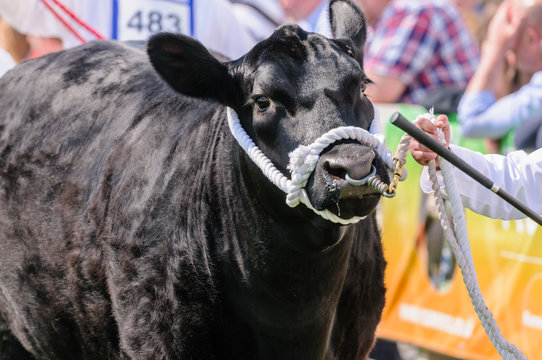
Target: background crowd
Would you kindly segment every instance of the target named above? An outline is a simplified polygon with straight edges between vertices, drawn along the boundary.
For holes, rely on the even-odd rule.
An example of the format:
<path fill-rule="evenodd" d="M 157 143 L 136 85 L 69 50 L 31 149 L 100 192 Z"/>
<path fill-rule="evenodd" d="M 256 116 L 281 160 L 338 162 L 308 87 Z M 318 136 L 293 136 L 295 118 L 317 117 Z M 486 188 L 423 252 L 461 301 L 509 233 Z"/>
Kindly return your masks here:
<path fill-rule="evenodd" d="M 436 111 L 456 114 L 462 136 L 485 139 L 488 152 L 499 152 L 500 139 L 513 132 L 515 148 L 531 152 L 542 146 L 542 0 L 355 0 L 366 13 L 369 30 L 365 46 L 364 69 L 373 82 L 364 93 L 375 103 L 405 103 L 436 107 Z M 19 62 L 72 47 L 95 39 L 144 40 L 154 33 L 162 31 L 181 32 L 196 38 L 209 48 L 233 59 L 240 57 L 259 41 L 269 36 L 278 25 L 295 22 L 306 30 L 331 36 L 327 0 L 23 0 L 0 0 L 0 75 Z M 384 359 L 400 358 L 397 351 L 380 343 L 372 357 Z"/>
<path fill-rule="evenodd" d="M 541 75 L 537 74 L 542 68 L 542 11 L 535 0 L 354 0 L 364 9 L 369 27 L 369 35 L 365 48 L 365 71 L 374 84 L 367 89 L 368 95 L 374 103 L 409 103 L 436 107 L 436 112 L 457 113 L 462 136 L 485 139 L 488 151 L 499 152 L 499 140 L 514 130 L 516 148 L 532 151 L 542 144 L 541 117 L 537 109 L 542 106 Z M 327 10 L 328 0 L 138 0 L 0 0 L 0 74 L 18 62 L 75 46 L 94 39 L 142 40 L 159 31 L 181 32 L 193 36 L 210 48 L 231 58 L 240 57 L 257 42 L 267 37 L 281 24 L 295 22 L 306 30 L 331 36 Z M 528 9 L 523 17 L 512 16 L 513 6 Z"/>

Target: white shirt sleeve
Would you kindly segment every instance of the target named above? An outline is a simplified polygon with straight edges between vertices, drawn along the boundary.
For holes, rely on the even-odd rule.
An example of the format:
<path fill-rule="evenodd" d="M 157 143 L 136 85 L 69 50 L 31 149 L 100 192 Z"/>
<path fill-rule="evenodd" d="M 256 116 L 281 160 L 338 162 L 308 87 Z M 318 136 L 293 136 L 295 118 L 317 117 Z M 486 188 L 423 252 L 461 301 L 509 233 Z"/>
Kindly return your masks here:
<path fill-rule="evenodd" d="M 298 25 L 304 30 L 308 32 L 313 32 L 318 33 L 329 38 L 333 38 L 332 33 L 330 21 L 329 6 L 329 0 L 321 0 L 318 6 L 314 9 L 312 13 L 308 15 L 305 19 L 298 21 Z"/>
<path fill-rule="evenodd" d="M 457 155 L 490 179 L 491 181 L 537 213 L 542 215 L 542 148 L 529 154 L 522 151 L 513 151 L 506 156 L 494 154 L 484 154 L 460 147 L 451 145 L 451 150 Z M 455 183 L 461 197 L 464 207 L 471 209 L 475 212 L 493 218 L 508 219 L 518 219 L 527 217 L 497 195 L 477 182 L 457 168 L 453 168 L 453 174 Z M 427 167 L 424 168 L 419 181 L 423 192 L 432 193 Z M 439 182 L 443 191 L 443 183 L 439 172 Z"/>
<path fill-rule="evenodd" d="M 237 20 L 247 31 L 255 41 L 260 41 L 268 37 L 272 34 L 276 27 L 283 23 L 285 16 L 281 5 L 278 0 L 244 0 L 240 1 L 232 1 L 232 8 Z"/>
<path fill-rule="evenodd" d="M 81 41 L 39 0 L 27 0 L 5 1 L 0 0 L 0 16 L 18 31 L 24 34 L 47 37 L 55 37 L 61 39 L 64 48 L 68 48 L 81 45 Z M 111 24 L 112 0 L 62 0 L 61 3 L 77 17 L 105 37 L 110 37 L 111 31 Z M 57 14 L 61 17 L 82 37 L 88 41 L 96 39 L 94 36 L 83 28 L 58 6 L 51 2 L 49 2 Z"/>
<path fill-rule="evenodd" d="M 59 37 L 63 31 L 57 20 L 46 8 L 39 0 L 18 0 L 16 1 L 0 1 L 0 16 L 8 23 L 18 31 L 24 34 L 28 34 L 40 36 Z"/>

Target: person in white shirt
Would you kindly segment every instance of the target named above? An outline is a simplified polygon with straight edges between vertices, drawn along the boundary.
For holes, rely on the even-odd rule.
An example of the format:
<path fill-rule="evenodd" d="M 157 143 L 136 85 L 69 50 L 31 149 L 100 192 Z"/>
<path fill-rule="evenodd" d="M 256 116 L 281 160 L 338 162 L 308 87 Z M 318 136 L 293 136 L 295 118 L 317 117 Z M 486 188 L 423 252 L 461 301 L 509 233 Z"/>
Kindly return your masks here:
<path fill-rule="evenodd" d="M 501 3 L 488 28 L 488 33 L 482 49 L 482 55 L 480 64 L 469 83 L 459 103 L 457 114 L 460 131 L 464 137 L 485 138 L 497 140 L 505 136 L 509 131 L 515 131 L 514 144 L 516 148 L 529 151 L 542 146 L 542 65 L 542 0 L 508 0 Z M 499 98 L 503 75 L 509 65 L 514 67 L 531 80 L 516 91 Z M 509 64 L 509 59 L 513 59 L 513 63 Z"/>
<path fill-rule="evenodd" d="M 486 176 L 494 183 L 537 213 L 542 215 L 542 148 L 528 154 L 523 151 L 514 151 L 505 156 L 496 154 L 483 154 L 458 146 L 450 145 L 450 126 L 446 115 L 439 115 L 434 124 L 426 118 L 420 118 L 416 125 L 438 141 L 438 128 L 443 131 L 446 143 L 450 150 Z M 526 216 L 495 194 L 458 169 L 453 168 L 456 187 L 460 194 L 464 207 L 468 208 L 479 214 L 494 218 L 509 220 L 525 218 Z M 437 159 L 437 154 L 413 138 L 409 145 L 413 158 L 422 165 L 427 165 L 429 161 Z M 423 191 L 427 193 L 432 192 L 427 169 L 425 167 L 419 182 Z"/>
<path fill-rule="evenodd" d="M 0 1 L 0 16 L 21 33 L 49 37 L 56 37 L 62 40 L 63 49 L 79 45 L 84 41 L 94 40 L 100 36 L 107 39 L 124 40 L 145 40 L 155 33 L 163 31 L 181 33 L 192 36 L 200 41 L 208 48 L 234 59 L 238 58 L 252 48 L 255 42 L 235 16 L 230 2 L 225 0 L 44 0 L 19 0 L 15 1 Z M 87 30 L 70 15 L 70 13 L 90 26 L 97 34 L 93 33 Z"/>
<path fill-rule="evenodd" d="M 233 11 L 236 16 L 238 21 L 242 24 L 255 41 L 260 41 L 270 36 L 276 28 L 283 23 L 285 15 L 283 10 L 278 0 L 231 0 Z"/>
<path fill-rule="evenodd" d="M 1 47 L 0 48 L 0 77 L 6 72 L 15 66 L 15 62 L 11 56 L 6 50 Z"/>
<path fill-rule="evenodd" d="M 329 0 L 279 0 L 283 8 L 286 15 L 286 19 L 285 22 L 295 22 L 305 31 L 318 33 L 327 37 L 332 37 L 331 28 L 329 18 Z"/>

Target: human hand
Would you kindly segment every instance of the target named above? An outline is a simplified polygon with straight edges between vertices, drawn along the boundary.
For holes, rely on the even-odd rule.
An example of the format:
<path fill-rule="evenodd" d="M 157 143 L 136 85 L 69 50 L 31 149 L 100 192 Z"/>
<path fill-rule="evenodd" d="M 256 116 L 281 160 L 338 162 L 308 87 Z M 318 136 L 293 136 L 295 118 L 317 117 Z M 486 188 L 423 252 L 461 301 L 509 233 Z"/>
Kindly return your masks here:
<path fill-rule="evenodd" d="M 499 6 L 491 20 L 488 27 L 486 39 L 483 46 L 483 51 L 498 51 L 504 55 L 505 52 L 514 48 L 519 36 L 520 31 L 524 22 L 526 15 L 525 11 L 520 11 L 518 6 L 511 0 L 504 0 Z"/>
<path fill-rule="evenodd" d="M 484 146 L 488 153 L 497 154 L 500 152 L 500 148 L 501 140 L 499 139 L 484 139 Z"/>
<path fill-rule="evenodd" d="M 416 122 L 414 124 L 439 142 L 442 142 L 438 134 L 439 129 L 443 131 L 445 143 L 444 146 L 448 148 L 450 140 L 450 127 L 448 119 L 445 115 L 439 115 L 436 119 L 435 124 L 430 120 L 426 118 L 421 118 Z M 432 160 L 437 159 L 437 154 L 423 144 L 419 143 L 416 139 L 412 138 L 410 141 L 409 147 L 412 157 L 420 164 L 425 166 Z"/>

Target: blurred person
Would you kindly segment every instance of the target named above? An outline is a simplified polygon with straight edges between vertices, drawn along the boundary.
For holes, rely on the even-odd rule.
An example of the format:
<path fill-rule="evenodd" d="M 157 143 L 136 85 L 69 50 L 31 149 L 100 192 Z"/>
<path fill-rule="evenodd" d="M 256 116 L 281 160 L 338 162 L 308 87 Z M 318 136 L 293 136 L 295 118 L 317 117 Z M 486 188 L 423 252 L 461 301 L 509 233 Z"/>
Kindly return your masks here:
<path fill-rule="evenodd" d="M 244 26 L 247 31 L 255 42 L 260 41 L 268 37 L 272 34 L 276 27 L 280 26 L 284 21 L 284 12 L 278 0 L 231 0 L 233 11 L 239 23 Z"/>
<path fill-rule="evenodd" d="M 542 185 L 542 148 L 528 154 L 522 150 L 514 151 L 505 156 L 496 154 L 484 154 L 450 144 L 450 126 L 446 115 L 439 115 L 434 124 L 429 119 L 420 118 L 415 125 L 440 142 L 438 129 L 443 130 L 445 141 L 445 146 L 458 156 L 487 176 L 491 181 L 537 213 L 542 215 L 542 193 L 540 189 Z M 509 220 L 525 218 L 526 216 L 498 196 L 458 169 L 454 167 L 452 171 L 457 191 L 459 191 L 463 206 L 479 214 L 494 218 Z M 412 157 L 419 163 L 425 166 L 429 161 L 437 159 L 437 154 L 413 138 L 409 145 Z M 421 188 L 426 193 L 432 193 L 427 168 L 424 168 L 420 181 Z"/>
<path fill-rule="evenodd" d="M 25 36 L 14 29 L 14 28 L 1 18 L 0 19 L 0 48 L 2 48 L 9 53 L 12 59 L 17 63 L 23 60 L 27 55 L 29 51 L 30 46 Z"/>
<path fill-rule="evenodd" d="M 40 0 L 19 0 L 17 1 L 0 1 L 0 16 L 3 17 L 4 22 L 23 38 L 27 48 L 23 56 L 16 60 L 19 62 L 24 59 L 32 58 L 62 50 L 62 49 L 80 44 L 69 32 L 62 24 L 47 8 Z M 69 43 L 73 39 L 73 43 Z"/>
<path fill-rule="evenodd" d="M 319 33 L 327 37 L 332 37 L 331 28 L 329 18 L 329 0 L 279 0 L 286 16 L 285 18 L 285 22 L 293 22 L 297 24 L 306 31 Z"/>
<path fill-rule="evenodd" d="M 467 26 L 471 32 L 475 37 L 479 33 L 480 29 L 483 25 L 484 17 L 485 19 L 486 11 L 484 1 L 480 0 L 453 0 L 459 11 Z"/>
<path fill-rule="evenodd" d="M 15 61 L 7 51 L 1 47 L 0 48 L 0 77 L 6 72 L 15 66 Z"/>
<path fill-rule="evenodd" d="M 27 0 L 7 1 L 0 1 L 0 16 L 21 33 L 35 36 L 60 39 L 63 49 L 78 45 L 85 41 L 101 38 L 120 40 L 145 40 L 155 33 L 164 31 L 187 34 L 197 39 L 209 48 L 232 58 L 239 57 L 249 50 L 255 43 L 243 26 L 237 22 L 232 9 L 232 4 L 226 0 L 143 0 L 139 1 L 127 0 Z M 89 25 L 89 29 L 85 29 L 84 23 Z"/>
<path fill-rule="evenodd" d="M 458 118 L 462 135 L 468 137 L 499 139 L 512 130 L 516 129 L 515 144 L 516 148 L 530 150 L 542 147 L 542 0 L 506 0 L 499 7 L 489 26 L 486 40 L 483 45 L 480 65 L 467 87 L 458 107 Z M 509 62 L 521 72 L 529 77 L 530 81 L 515 92 L 498 99 L 499 89 L 502 77 Z"/>
<path fill-rule="evenodd" d="M 51 37 L 32 35 L 34 34 L 28 34 L 26 37 L 27 41 L 29 44 L 29 51 L 24 59 L 31 59 L 46 55 L 47 54 L 59 51 L 61 51 L 63 48 L 62 40 L 58 37 L 51 36 Z"/>
<path fill-rule="evenodd" d="M 6 72 L 16 65 L 16 61 L 15 57 L 19 55 L 22 51 L 21 60 L 29 49 L 17 46 L 18 42 L 17 42 L 15 37 L 18 33 L 14 31 L 11 27 L 0 18 L 0 77 Z M 25 36 L 22 36 L 23 41 Z"/>
<path fill-rule="evenodd" d="M 366 93 L 373 102 L 400 102 L 421 104 L 429 91 L 446 86 L 465 87 L 474 73 L 479 61 L 479 46 L 465 24 L 455 4 L 445 0 L 355 0 L 360 4 L 366 15 L 369 27 L 369 34 L 366 45 L 364 64 L 366 74 L 375 84 L 366 88 Z"/>
<path fill-rule="evenodd" d="M 470 28 L 478 42 L 481 45 L 487 36 L 487 30 L 490 21 L 496 12 L 503 0 L 455 0 L 461 13 L 463 14 L 466 19 L 465 21 Z M 465 14 L 470 13 L 471 15 Z M 471 20 L 466 20 L 470 18 Z"/>
<path fill-rule="evenodd" d="M 515 64 L 513 52 L 508 51 L 503 78 L 496 91 L 496 98 L 502 97 L 518 90 L 522 86 L 529 82 L 531 75 L 523 72 L 518 69 L 516 64 Z M 502 0 L 485 0 L 483 3 L 483 9 L 481 23 L 479 27 L 476 36 L 481 47 L 482 47 L 488 36 L 488 32 L 491 21 L 497 12 L 498 8 L 502 4 Z"/>

